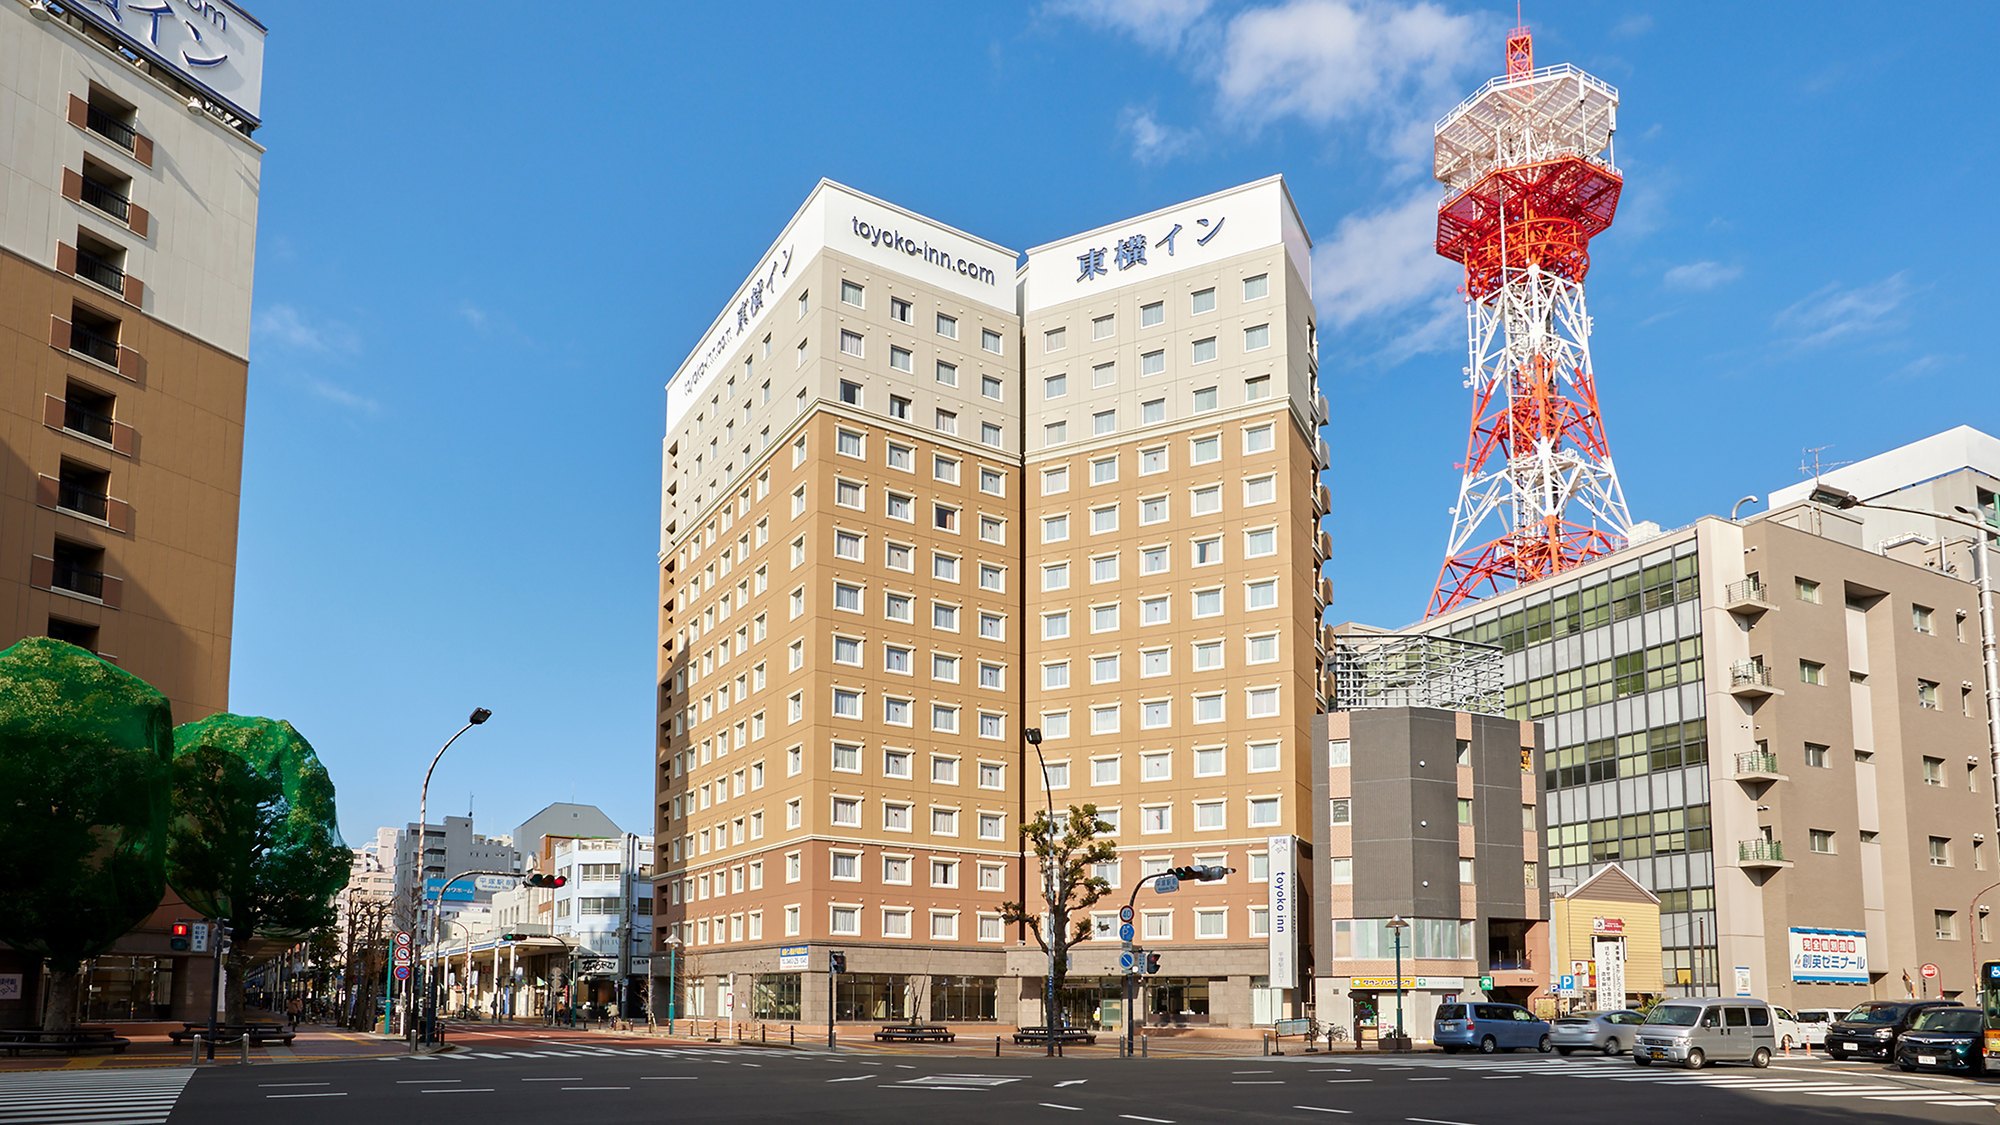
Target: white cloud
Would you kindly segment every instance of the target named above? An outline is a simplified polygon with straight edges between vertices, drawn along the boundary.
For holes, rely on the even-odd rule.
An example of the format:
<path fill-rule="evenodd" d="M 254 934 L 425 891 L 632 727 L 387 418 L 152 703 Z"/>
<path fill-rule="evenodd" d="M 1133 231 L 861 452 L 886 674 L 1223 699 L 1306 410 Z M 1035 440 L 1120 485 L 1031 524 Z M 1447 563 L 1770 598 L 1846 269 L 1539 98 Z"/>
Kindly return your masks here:
<path fill-rule="evenodd" d="M 1435 253 L 1438 193 L 1427 185 L 1410 193 L 1401 201 L 1374 212 L 1349 215 L 1313 249 L 1312 262 L 1316 303 L 1325 321 L 1341 329 L 1364 320 L 1406 313 L 1416 306 L 1428 304 L 1444 293 L 1459 303 L 1455 292 L 1459 268 Z"/>
<path fill-rule="evenodd" d="M 1609 33 L 1613 38 L 1634 38 L 1650 32 L 1655 27 L 1655 21 L 1652 15 L 1644 13 L 1637 13 L 1627 16 L 1614 24 Z"/>
<path fill-rule="evenodd" d="M 475 329 L 484 331 L 490 320 L 490 316 L 488 312 L 468 299 L 460 303 L 457 310 L 458 315 Z"/>
<path fill-rule="evenodd" d="M 1155 164 L 1171 159 L 1186 150 L 1198 134 L 1193 130 L 1167 125 L 1159 121 L 1150 109 L 1127 107 L 1122 119 L 1122 128 L 1131 138 L 1133 155 L 1140 163 Z"/>
<path fill-rule="evenodd" d="M 312 395 L 346 409 L 368 414 L 380 413 L 381 405 L 378 401 L 350 390 L 340 385 L 312 375 L 294 372 L 289 376 Z"/>
<path fill-rule="evenodd" d="M 314 322 L 293 306 L 279 302 L 255 314 L 252 324 L 252 336 L 288 349 L 325 353 L 335 352 L 348 353 L 359 350 L 359 340 L 350 328 L 333 321 Z"/>
<path fill-rule="evenodd" d="M 1673 267 L 1664 272 L 1662 282 L 1667 288 L 1688 291 L 1703 291 L 1715 289 L 1738 278 L 1743 272 L 1741 266 L 1729 265 L 1709 260 L 1702 260 Z"/>
<path fill-rule="evenodd" d="M 1904 304 L 1914 291 L 1904 270 L 1875 282 L 1846 289 L 1832 282 L 1778 313 L 1773 326 L 1796 347 L 1810 348 L 1887 331 L 1902 326 Z"/>
<path fill-rule="evenodd" d="M 1264 120 L 1290 115 L 1318 125 L 1340 122 L 1377 122 L 1395 129 L 1453 103 L 1466 84 L 1464 75 L 1487 53 L 1500 62 L 1495 44 L 1484 42 L 1485 24 L 1477 17 L 1453 14 L 1430 2 L 1404 6 L 1336 0 L 1288 0 L 1280 5 L 1244 10 L 1229 21 L 1224 40 L 1224 56 L 1215 79 L 1222 110 L 1233 117 Z"/>
<path fill-rule="evenodd" d="M 1153 49 L 1171 52 L 1179 47 L 1183 38 L 1202 18 L 1210 7 L 1211 0 L 1052 0 L 1048 7 L 1051 12 L 1122 33 Z"/>

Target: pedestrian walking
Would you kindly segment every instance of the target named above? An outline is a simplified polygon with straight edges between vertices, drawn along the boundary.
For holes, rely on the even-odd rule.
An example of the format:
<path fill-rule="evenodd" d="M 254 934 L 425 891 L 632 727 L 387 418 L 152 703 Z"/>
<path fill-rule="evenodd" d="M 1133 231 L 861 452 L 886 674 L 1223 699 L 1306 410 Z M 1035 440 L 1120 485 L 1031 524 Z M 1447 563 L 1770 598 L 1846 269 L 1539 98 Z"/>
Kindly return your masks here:
<path fill-rule="evenodd" d="M 294 995 L 287 1003 L 287 1008 L 289 1016 L 289 1022 L 292 1030 L 296 1030 L 300 1021 L 304 1006 L 303 998 Z"/>

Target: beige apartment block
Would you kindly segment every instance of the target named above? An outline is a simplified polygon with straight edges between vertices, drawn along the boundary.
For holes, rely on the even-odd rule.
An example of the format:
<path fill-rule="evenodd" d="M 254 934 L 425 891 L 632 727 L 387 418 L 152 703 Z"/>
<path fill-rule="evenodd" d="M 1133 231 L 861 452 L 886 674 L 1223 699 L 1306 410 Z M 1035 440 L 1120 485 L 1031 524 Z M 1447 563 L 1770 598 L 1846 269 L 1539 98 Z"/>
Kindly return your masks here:
<path fill-rule="evenodd" d="M 201 6 L 204 53 L 221 61 L 195 70 L 179 62 L 192 23 L 161 19 L 154 38 L 112 5 L 75 4 L 52 7 L 0 0 L 0 168 L 6 182 L 0 212 L 0 549 L 0 647 L 43 634 L 86 648 L 158 687 L 181 723 L 227 709 L 253 265 L 262 146 L 254 141 L 264 28 L 225 0 Z M 96 1021 L 192 1016 L 208 991 L 208 973 L 169 949 L 169 925 L 192 913 L 170 895 L 167 905 L 92 965 L 84 1019 Z M 0 973 L 26 972 L 24 1004 L 0 1001 L 0 1021 L 32 1025 L 36 965 L 0 950 Z"/>
<path fill-rule="evenodd" d="M 1736 521 L 1714 517 L 1422 626 L 1420 631 L 1498 645 L 1505 651 L 1508 715 L 1544 725 L 1543 795 L 1551 886 L 1562 893 L 1613 861 L 1660 901 L 1660 980 L 1627 979 L 1632 993 L 1752 994 L 1791 1006 L 1844 1006 L 1869 998 L 1969 994 L 1976 961 L 1995 956 L 1994 928 L 1974 900 L 1996 880 L 1994 793 L 1983 691 L 1972 530 L 1903 513 L 1834 509 L 1803 497 L 1781 490 L 1775 511 Z M 1960 506 L 1993 527 L 2000 442 L 1963 429 L 1858 463 L 1842 478 L 1866 500 L 1946 512 Z M 1924 964 L 1941 974 L 1926 985 Z"/>
<path fill-rule="evenodd" d="M 1118 824 L 1121 861 L 1106 872 L 1121 903 L 1141 871 L 1198 860 L 1238 867 L 1229 882 L 1144 906 L 1145 945 L 1187 951 L 1147 1002 L 1163 1022 L 1251 1022 L 1288 1002 L 1267 985 L 1263 855 L 1270 837 L 1310 831 L 1305 733 L 1318 699 L 1324 445 L 1315 437 L 1326 405 L 1314 392 L 1307 242 L 1281 181 L 1272 179 L 1119 225 L 1123 269 L 1108 228 L 1032 252 L 1020 271 L 1017 253 L 828 181 L 817 186 L 668 385 L 662 509 L 655 989 L 663 996 L 673 940 L 681 1016 L 818 1021 L 827 1018 L 827 952 L 847 955 L 833 1002 L 838 1020 L 1037 1021 L 1044 960 L 1030 933 L 1000 923 L 1002 901 L 1039 898 L 1038 878 L 1022 860 L 1021 823 L 1050 797 L 1022 729 L 1041 728 L 1058 806 L 1093 802 Z M 1119 1019 L 1115 904 L 1104 901 L 1096 940 L 1076 953 L 1067 1008 L 1079 1023 Z M 1072 243 L 1105 245 L 1104 273 L 1083 277 Z M 1128 239 L 1144 231 L 1156 249 L 1141 262 Z M 1049 394 L 1058 373 L 1076 390 Z"/>

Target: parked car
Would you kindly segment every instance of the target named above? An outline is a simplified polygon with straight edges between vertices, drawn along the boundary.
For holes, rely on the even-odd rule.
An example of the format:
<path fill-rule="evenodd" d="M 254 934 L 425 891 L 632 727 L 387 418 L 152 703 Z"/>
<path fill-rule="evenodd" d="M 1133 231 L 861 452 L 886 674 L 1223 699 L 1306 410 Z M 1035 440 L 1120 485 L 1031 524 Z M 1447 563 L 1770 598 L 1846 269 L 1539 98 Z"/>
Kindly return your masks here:
<path fill-rule="evenodd" d="M 1694 998 L 1665 1001 L 1651 1009 L 1635 1043 L 1632 1055 L 1635 1065 L 1645 1066 L 1657 1061 L 1679 1062 L 1689 1069 L 1700 1069 L 1712 1061 L 1746 1061 L 1756 1068 L 1769 1067 L 1775 1043 L 1771 1008 L 1760 999 L 1740 998 Z"/>
<path fill-rule="evenodd" d="M 1870 1001 L 1857 1006 L 1829 1027 L 1826 1039 L 1828 1053 L 1837 1060 L 1856 1055 L 1888 1061 L 1894 1060 L 1897 1040 L 1911 1029 L 1917 1018 L 1927 1011 L 1958 1006 L 1953 1001 L 1940 1000 Z"/>
<path fill-rule="evenodd" d="M 1644 1023 L 1644 1016 L 1639 1012 L 1628 1010 L 1578 1012 L 1555 1019 L 1551 1033 L 1556 1052 L 1566 1056 L 1578 1050 L 1596 1050 L 1608 1055 L 1617 1055 L 1632 1044 L 1638 1027 Z"/>
<path fill-rule="evenodd" d="M 1533 1048 L 1545 1053 L 1552 1049 L 1551 1026 L 1520 1005 L 1481 1002 L 1445 1004 L 1437 1009 L 1432 1040 L 1447 1053 L 1474 1047 L 1483 1053 L 1492 1053 L 1500 1049 Z"/>
<path fill-rule="evenodd" d="M 1899 1068 L 1905 1071 L 1928 1069 L 1964 1072 L 1971 1075 L 1983 1075 L 1985 1071 L 1983 1056 L 1984 1022 L 1980 1011 L 1970 1008 L 1934 1008 L 1921 1013 L 1911 1029 L 1898 1038 L 1895 1059 Z"/>
<path fill-rule="evenodd" d="M 1828 1027 L 1844 1016 L 1849 1008 L 1802 1008 L 1797 1010 L 1794 1017 L 1802 1033 L 1804 1043 L 1814 1046 L 1825 1046 Z"/>
<path fill-rule="evenodd" d="M 1803 1026 L 1799 1023 L 1796 1015 L 1790 1010 L 1780 1006 L 1772 1005 L 1774 1036 L 1780 1050 L 1789 1050 L 1795 1046 L 1803 1046 L 1806 1042 Z"/>

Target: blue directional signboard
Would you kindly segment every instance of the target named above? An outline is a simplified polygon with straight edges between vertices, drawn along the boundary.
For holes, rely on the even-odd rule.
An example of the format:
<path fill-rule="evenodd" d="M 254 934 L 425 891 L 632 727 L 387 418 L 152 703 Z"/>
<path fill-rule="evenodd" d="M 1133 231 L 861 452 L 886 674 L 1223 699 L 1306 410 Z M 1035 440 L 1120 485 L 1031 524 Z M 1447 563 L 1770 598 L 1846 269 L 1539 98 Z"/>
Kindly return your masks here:
<path fill-rule="evenodd" d="M 1181 883 L 1177 876 L 1169 874 L 1157 878 L 1154 885 L 1154 890 L 1160 894 L 1169 894 L 1177 891 Z"/>

